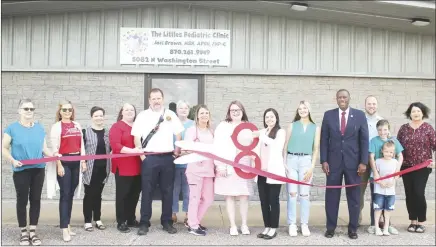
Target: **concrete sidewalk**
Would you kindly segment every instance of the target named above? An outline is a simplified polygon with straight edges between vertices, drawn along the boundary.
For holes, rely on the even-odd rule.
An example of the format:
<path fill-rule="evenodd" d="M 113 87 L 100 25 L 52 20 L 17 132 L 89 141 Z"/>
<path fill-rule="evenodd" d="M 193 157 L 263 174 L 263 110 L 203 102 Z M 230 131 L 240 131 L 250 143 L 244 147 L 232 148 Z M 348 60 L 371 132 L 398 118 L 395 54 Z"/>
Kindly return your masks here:
<path fill-rule="evenodd" d="M 396 209 L 392 214 L 393 223 L 400 230 L 400 236 L 380 237 L 366 233 L 366 229 L 369 222 L 369 204 L 365 205 L 363 221 L 359 231 L 359 240 L 351 240 L 346 236 L 348 220 L 348 211 L 346 202 L 341 202 L 338 221 L 337 236 L 331 239 L 326 239 L 323 235 L 325 228 L 325 215 L 324 202 L 312 202 L 310 221 L 309 225 L 313 235 L 307 238 L 300 236 L 292 239 L 287 233 L 286 202 L 281 202 L 281 214 L 279 234 L 277 238 L 270 241 L 257 239 L 255 235 L 263 230 L 263 221 L 259 202 L 250 202 L 248 224 L 252 232 L 251 236 L 229 237 L 228 232 L 229 224 L 224 202 L 215 202 L 206 215 L 202 223 L 210 229 L 207 237 L 199 237 L 188 234 L 186 228 L 181 224 L 176 225 L 180 233 L 174 235 L 170 235 L 162 231 L 160 225 L 161 202 L 153 202 L 152 226 L 148 235 L 140 237 L 136 235 L 136 229 L 127 234 L 120 233 L 116 230 L 115 209 L 115 201 L 104 201 L 102 207 L 102 221 L 109 227 L 104 231 L 84 232 L 83 227 L 82 200 L 74 202 L 71 224 L 77 234 L 70 243 L 62 243 L 59 227 L 58 201 L 42 201 L 38 232 L 44 245 L 170 245 L 284 245 L 291 245 L 375 245 L 435 245 L 435 201 L 428 202 L 427 221 L 427 230 L 425 234 L 409 233 L 405 230 L 409 222 L 407 212 L 404 201 L 396 201 Z M 2 203 L 2 245 L 13 245 L 17 244 L 19 234 L 16 217 L 15 201 L 5 199 Z M 237 224 L 240 225 L 239 210 L 237 210 Z M 183 220 L 184 215 L 180 213 L 179 218 Z M 139 219 L 139 205 L 136 212 Z"/>

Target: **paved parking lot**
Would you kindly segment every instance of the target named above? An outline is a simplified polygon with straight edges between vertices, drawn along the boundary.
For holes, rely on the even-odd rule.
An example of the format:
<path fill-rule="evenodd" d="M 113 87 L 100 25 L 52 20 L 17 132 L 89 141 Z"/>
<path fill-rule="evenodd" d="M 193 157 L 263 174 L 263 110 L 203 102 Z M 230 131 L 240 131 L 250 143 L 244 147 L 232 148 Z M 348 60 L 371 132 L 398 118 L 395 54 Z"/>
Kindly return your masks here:
<path fill-rule="evenodd" d="M 366 233 L 366 225 L 369 223 L 366 216 L 359 230 L 359 239 L 355 240 L 349 239 L 346 234 L 347 230 L 346 225 L 348 221 L 346 203 L 341 204 L 338 222 L 339 226 L 333 239 L 326 239 L 323 235 L 325 229 L 324 225 L 325 219 L 323 202 L 313 202 L 311 213 L 310 228 L 313 236 L 307 237 L 288 237 L 286 224 L 286 202 L 281 202 L 281 225 L 278 236 L 272 240 L 257 239 L 256 234 L 263 230 L 260 206 L 258 202 L 251 202 L 249 216 L 249 224 L 252 235 L 231 237 L 228 233 L 228 220 L 223 202 L 216 202 L 208 212 L 204 220 L 203 224 L 209 228 L 208 235 L 204 237 L 190 235 L 182 224 L 177 224 L 178 234 L 171 235 L 163 231 L 159 225 L 160 209 L 160 202 L 154 203 L 153 208 L 152 226 L 149 233 L 145 236 L 136 236 L 136 229 L 126 234 L 116 231 L 114 202 L 104 202 L 102 207 L 103 221 L 107 226 L 107 230 L 101 231 L 96 229 L 92 232 L 84 232 L 83 227 L 82 202 L 76 200 L 73 208 L 72 223 L 73 228 L 77 233 L 69 243 L 63 243 L 61 232 L 58 226 L 58 205 L 56 201 L 43 201 L 38 233 L 44 245 L 168 245 L 183 245 L 196 246 L 225 245 L 229 246 L 244 245 L 257 246 L 272 245 L 326 245 L 330 246 L 345 245 L 361 245 L 365 246 L 372 245 L 412 245 L 416 246 L 435 245 L 435 202 L 428 202 L 428 217 L 427 232 L 423 234 L 409 233 L 405 230 L 408 224 L 404 201 L 398 201 L 396 210 L 393 214 L 393 220 L 401 234 L 397 236 L 386 236 L 380 237 Z M 15 201 L 2 201 L 2 245 L 17 245 L 19 233 L 15 215 Z"/>

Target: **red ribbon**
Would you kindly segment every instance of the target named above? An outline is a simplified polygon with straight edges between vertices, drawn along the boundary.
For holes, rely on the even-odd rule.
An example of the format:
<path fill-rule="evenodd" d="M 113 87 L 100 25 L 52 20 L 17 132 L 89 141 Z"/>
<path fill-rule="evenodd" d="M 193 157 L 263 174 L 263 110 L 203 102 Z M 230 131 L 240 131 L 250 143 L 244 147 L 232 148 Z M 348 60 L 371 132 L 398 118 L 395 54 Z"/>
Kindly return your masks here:
<path fill-rule="evenodd" d="M 358 186 L 365 183 L 358 184 L 346 185 L 341 185 L 329 186 L 309 184 L 284 177 L 245 165 L 239 164 L 236 162 L 225 159 L 210 153 L 198 151 L 191 151 L 197 153 L 201 155 L 211 159 L 220 161 L 229 165 L 235 168 L 247 171 L 256 175 L 265 177 L 279 181 L 283 182 L 322 188 L 342 188 Z M 150 155 L 161 154 L 159 153 L 132 153 L 130 154 L 115 154 L 93 155 L 75 156 L 47 157 L 39 159 L 35 159 L 21 160 L 20 162 L 24 165 L 39 164 L 47 162 L 51 162 L 59 160 L 62 161 L 73 161 L 88 160 L 109 159 L 120 158 L 144 155 Z M 431 164 L 432 160 L 428 160 L 424 162 L 390 175 L 379 178 L 373 181 L 378 181 L 406 174 L 426 167 Z"/>

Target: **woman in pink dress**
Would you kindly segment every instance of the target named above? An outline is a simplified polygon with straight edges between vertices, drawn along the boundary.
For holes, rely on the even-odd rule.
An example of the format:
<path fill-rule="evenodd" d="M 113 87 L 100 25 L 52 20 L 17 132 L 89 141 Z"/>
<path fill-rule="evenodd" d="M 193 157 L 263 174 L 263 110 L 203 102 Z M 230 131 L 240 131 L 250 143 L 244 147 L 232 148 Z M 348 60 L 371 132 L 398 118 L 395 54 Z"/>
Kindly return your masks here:
<path fill-rule="evenodd" d="M 207 228 L 201 225 L 200 223 L 207 210 L 214 201 L 214 181 L 215 173 L 213 160 L 199 161 L 201 162 L 188 163 L 186 170 L 186 175 L 190 191 L 189 198 L 188 217 L 189 233 L 196 235 L 202 236 L 206 235 Z M 210 124 L 210 113 L 206 105 L 199 105 L 196 110 L 195 117 L 195 125 L 187 129 L 185 133 L 184 140 L 198 142 L 212 145 L 214 137 Z M 190 152 L 184 152 L 185 154 Z"/>
<path fill-rule="evenodd" d="M 239 234 L 235 221 L 235 199 L 239 199 L 240 203 L 240 210 L 242 223 L 240 229 L 243 235 L 249 235 L 250 233 L 247 223 L 248 205 L 248 200 L 252 190 L 251 180 L 244 179 L 238 176 L 232 166 L 226 164 L 215 160 L 214 162 L 216 167 L 215 190 L 215 194 L 221 195 L 225 196 L 226 206 L 230 224 L 230 235 L 235 236 Z M 244 122 L 248 122 L 248 118 L 244 106 L 238 101 L 232 101 L 229 106 L 227 112 L 226 119 L 219 124 L 215 130 L 214 147 L 217 155 L 228 160 L 234 160 L 236 156 L 240 151 L 235 146 L 231 138 L 231 136 L 235 128 L 240 124 Z M 238 139 L 242 139 L 241 143 L 252 140 L 251 131 L 248 131 L 248 135 L 246 137 L 242 131 Z M 239 163 L 249 165 L 251 165 L 251 158 L 247 156 L 241 159 Z"/>

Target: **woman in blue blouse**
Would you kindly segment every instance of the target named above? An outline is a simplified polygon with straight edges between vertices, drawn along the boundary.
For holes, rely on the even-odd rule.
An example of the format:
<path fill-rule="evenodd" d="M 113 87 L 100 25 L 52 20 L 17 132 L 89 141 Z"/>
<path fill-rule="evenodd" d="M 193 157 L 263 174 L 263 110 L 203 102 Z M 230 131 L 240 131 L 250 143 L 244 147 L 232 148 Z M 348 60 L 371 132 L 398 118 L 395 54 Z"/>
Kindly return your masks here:
<path fill-rule="evenodd" d="M 6 128 L 2 142 L 2 153 L 3 157 L 12 164 L 13 175 L 13 179 L 16 191 L 16 197 L 17 201 L 16 206 L 18 223 L 21 230 L 20 245 L 41 245 L 41 241 L 35 233 L 36 227 L 38 223 L 40 212 L 40 201 L 45 175 L 45 163 L 27 165 L 23 165 L 19 160 L 36 159 L 43 158 L 43 154 L 47 156 L 53 156 L 52 152 L 47 147 L 45 138 L 46 134 L 42 125 L 34 121 L 34 115 L 35 107 L 30 99 L 24 99 L 20 101 L 18 112 L 20 116 L 19 121 L 12 123 Z M 29 220 L 29 232 L 27 228 L 27 215 L 26 208 L 30 199 Z"/>

